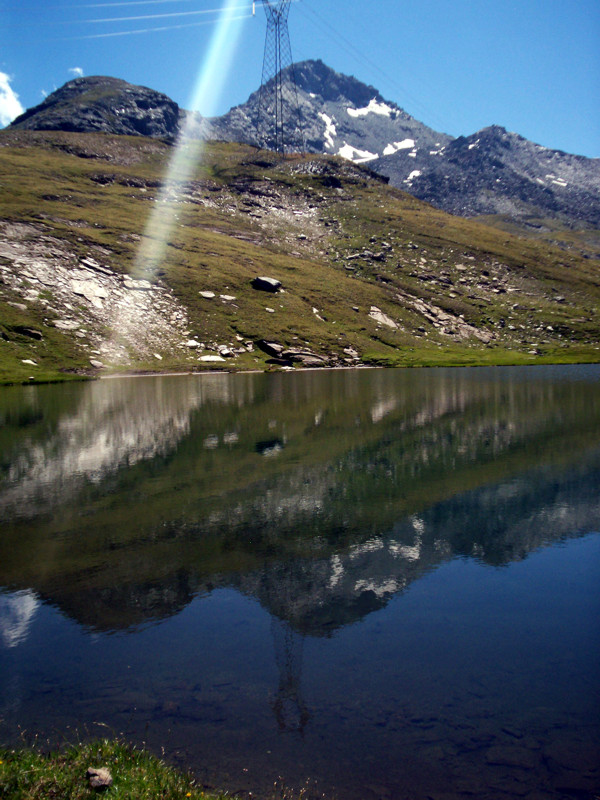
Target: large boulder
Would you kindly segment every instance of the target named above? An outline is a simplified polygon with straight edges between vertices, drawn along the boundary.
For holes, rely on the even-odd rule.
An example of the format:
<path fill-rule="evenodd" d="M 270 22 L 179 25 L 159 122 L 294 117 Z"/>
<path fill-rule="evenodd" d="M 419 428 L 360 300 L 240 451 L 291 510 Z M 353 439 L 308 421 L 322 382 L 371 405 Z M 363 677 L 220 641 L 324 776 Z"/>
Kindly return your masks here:
<path fill-rule="evenodd" d="M 252 281 L 252 285 L 254 289 L 275 293 L 280 291 L 282 285 L 280 280 L 269 277 L 261 276 L 263 277 L 255 277 Z"/>
<path fill-rule="evenodd" d="M 256 343 L 258 348 L 268 355 L 277 358 L 281 355 L 285 348 L 281 345 L 277 343 L 271 342 L 264 340 L 260 340 Z"/>

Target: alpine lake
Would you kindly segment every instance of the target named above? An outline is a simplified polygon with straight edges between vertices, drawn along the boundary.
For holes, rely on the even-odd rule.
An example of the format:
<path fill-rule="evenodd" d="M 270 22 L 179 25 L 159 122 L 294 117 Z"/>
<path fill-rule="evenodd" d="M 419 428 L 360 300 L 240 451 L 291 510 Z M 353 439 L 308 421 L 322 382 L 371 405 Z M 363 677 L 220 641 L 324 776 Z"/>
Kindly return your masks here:
<path fill-rule="evenodd" d="M 389 370 L 378 369 L 145 377 L 0 388 L 0 744 L 51 746 L 112 735 L 146 748 L 194 774 L 203 785 L 267 799 L 295 789 L 297 796 L 352 800 L 593 799 L 600 789 L 600 365 L 550 367 Z"/>

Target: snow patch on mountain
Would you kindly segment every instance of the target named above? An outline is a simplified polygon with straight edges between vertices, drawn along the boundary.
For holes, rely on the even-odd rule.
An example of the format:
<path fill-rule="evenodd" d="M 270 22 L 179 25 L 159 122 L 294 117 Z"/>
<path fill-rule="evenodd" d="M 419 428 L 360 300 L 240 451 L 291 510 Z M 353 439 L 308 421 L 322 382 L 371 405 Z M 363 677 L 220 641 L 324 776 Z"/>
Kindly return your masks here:
<path fill-rule="evenodd" d="M 401 150 L 406 149 L 411 149 L 415 147 L 415 143 L 414 139 L 407 138 L 400 142 L 396 142 L 388 144 L 383 151 L 383 155 L 392 155 Z"/>
<path fill-rule="evenodd" d="M 413 170 L 405 180 L 404 183 L 410 185 L 415 178 L 419 177 L 422 173 L 422 171 L 418 170 Z"/>
<path fill-rule="evenodd" d="M 351 117 L 355 117 L 365 116 L 371 113 L 389 117 L 391 116 L 393 109 L 388 105 L 386 103 L 378 102 L 376 98 L 373 98 L 366 107 L 357 109 L 348 107 L 347 112 Z"/>
<path fill-rule="evenodd" d="M 334 148 L 334 139 L 337 135 L 336 125 L 335 127 L 334 119 L 328 115 L 324 112 L 319 113 L 319 117 L 324 121 L 326 126 L 324 134 L 325 140 L 325 146 L 329 148 Z"/>
<path fill-rule="evenodd" d="M 343 146 L 338 151 L 338 155 L 357 164 L 365 163 L 379 158 L 378 154 L 374 154 L 365 150 L 360 150 L 352 146 L 345 142 Z"/>

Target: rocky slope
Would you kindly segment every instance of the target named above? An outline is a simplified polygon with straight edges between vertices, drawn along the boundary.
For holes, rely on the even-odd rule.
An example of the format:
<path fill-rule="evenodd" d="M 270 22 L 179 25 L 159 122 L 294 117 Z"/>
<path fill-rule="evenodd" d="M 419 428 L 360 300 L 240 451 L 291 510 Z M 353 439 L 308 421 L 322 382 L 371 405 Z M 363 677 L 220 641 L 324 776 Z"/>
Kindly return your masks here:
<path fill-rule="evenodd" d="M 47 97 L 41 104 L 26 111 L 12 122 L 11 127 L 18 129 L 39 130 L 55 130 L 79 132 L 100 132 L 127 135 L 138 135 L 171 138 L 177 135 L 179 123 L 179 106 L 166 96 L 148 88 L 129 84 L 125 81 L 109 77 L 96 76 L 80 78 L 70 81 Z"/>
<path fill-rule="evenodd" d="M 79 348 L 87 353 L 92 367 L 98 369 L 104 365 L 104 360 L 122 364 L 124 353 L 135 353 L 135 360 L 161 360 L 157 351 L 184 349 L 185 333 L 189 323 L 186 311 L 164 284 L 132 279 L 104 266 L 91 256 L 77 259 L 68 243 L 53 237 L 46 237 L 37 225 L 0 222 L 0 281 L 3 285 L 4 296 L 13 295 L 17 301 L 10 307 L 17 313 L 25 313 L 31 304 L 41 306 L 46 314 L 43 327 L 22 325 L 12 326 L 12 336 L 28 338 L 32 343 L 41 342 L 48 336 L 41 331 L 49 328 L 79 340 Z M 107 336 L 107 330 L 114 333 Z"/>
<path fill-rule="evenodd" d="M 468 217 L 487 215 L 511 220 L 526 228 L 532 224 L 545 230 L 561 226 L 600 230 L 600 161 L 548 149 L 495 125 L 471 135 L 454 138 L 425 126 L 392 102 L 383 98 L 376 88 L 336 72 L 320 61 L 303 61 L 283 74 L 284 114 L 290 121 L 285 135 L 291 149 L 339 156 L 370 168 L 389 179 L 392 184 L 448 212 Z M 260 90 L 253 93 L 248 100 L 220 117 L 209 120 L 182 110 L 165 95 L 112 78 L 95 77 L 74 79 L 48 97 L 42 104 L 25 112 L 10 126 L 16 129 L 82 131 L 174 138 L 185 124 L 188 136 L 271 147 L 274 143 L 272 132 L 260 122 Z"/>
<path fill-rule="evenodd" d="M 277 157 L 246 146 L 221 143 L 208 145 L 191 181 L 169 184 L 168 201 L 163 178 L 173 151 L 171 143 L 152 138 L 57 132 L 8 131 L 0 133 L 0 350 L 0 378 L 7 380 L 49 379 L 64 371 L 94 374 L 99 371 L 140 370 L 287 368 L 368 364 L 466 364 L 598 360 L 600 333 L 595 312 L 599 301 L 598 262 L 506 234 L 436 210 L 387 184 L 379 175 L 349 161 L 320 155 Z M 153 208 L 167 215 L 145 227 Z M 160 255 L 146 263 L 149 247 Z"/>
<path fill-rule="evenodd" d="M 284 82 L 288 118 L 293 121 L 288 135 L 294 144 L 302 134 L 304 147 L 309 151 L 340 155 L 357 163 L 368 164 L 370 168 L 389 178 L 391 183 L 446 211 L 468 217 L 480 215 L 502 215 L 521 221 L 536 217 L 584 227 L 600 228 L 600 159 L 591 159 L 545 148 L 497 126 L 492 126 L 469 136 L 454 139 L 446 134 L 434 131 L 412 117 L 392 102 L 385 100 L 375 88 L 335 72 L 320 61 L 306 61 L 294 66 L 297 94 L 291 89 L 291 75 L 289 71 Z M 204 127 L 204 134 L 232 141 L 244 141 L 258 144 L 257 125 L 259 94 L 257 91 L 244 103 Z M 298 113 L 293 112 L 297 96 Z"/>
<path fill-rule="evenodd" d="M 595 228 L 600 227 L 600 161 L 548 149 L 527 140 L 498 126 L 492 126 L 467 137 L 459 137 L 437 151 L 416 151 L 411 165 L 401 155 L 383 156 L 377 166 L 378 171 L 389 176 L 392 183 L 399 185 L 410 183 L 410 193 L 449 212 L 468 217 L 484 214 L 502 215 L 516 219 L 542 217 Z M 410 167 L 414 168 L 406 179 L 406 172 Z"/>

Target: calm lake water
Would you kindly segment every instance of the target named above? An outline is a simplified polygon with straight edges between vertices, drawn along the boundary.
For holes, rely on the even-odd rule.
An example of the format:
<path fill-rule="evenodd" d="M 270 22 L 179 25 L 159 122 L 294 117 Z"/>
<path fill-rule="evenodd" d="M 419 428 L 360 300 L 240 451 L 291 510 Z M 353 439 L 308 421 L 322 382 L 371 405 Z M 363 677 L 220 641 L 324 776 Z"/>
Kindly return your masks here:
<path fill-rule="evenodd" d="M 118 379 L 73 385 L 4 388 L 0 395 L 0 743 L 69 741 L 114 733 L 147 747 L 195 773 L 204 784 L 241 792 L 267 793 L 276 782 L 340 800 L 490 798 L 594 798 L 600 786 L 600 366 L 391 371 L 379 370 Z"/>

